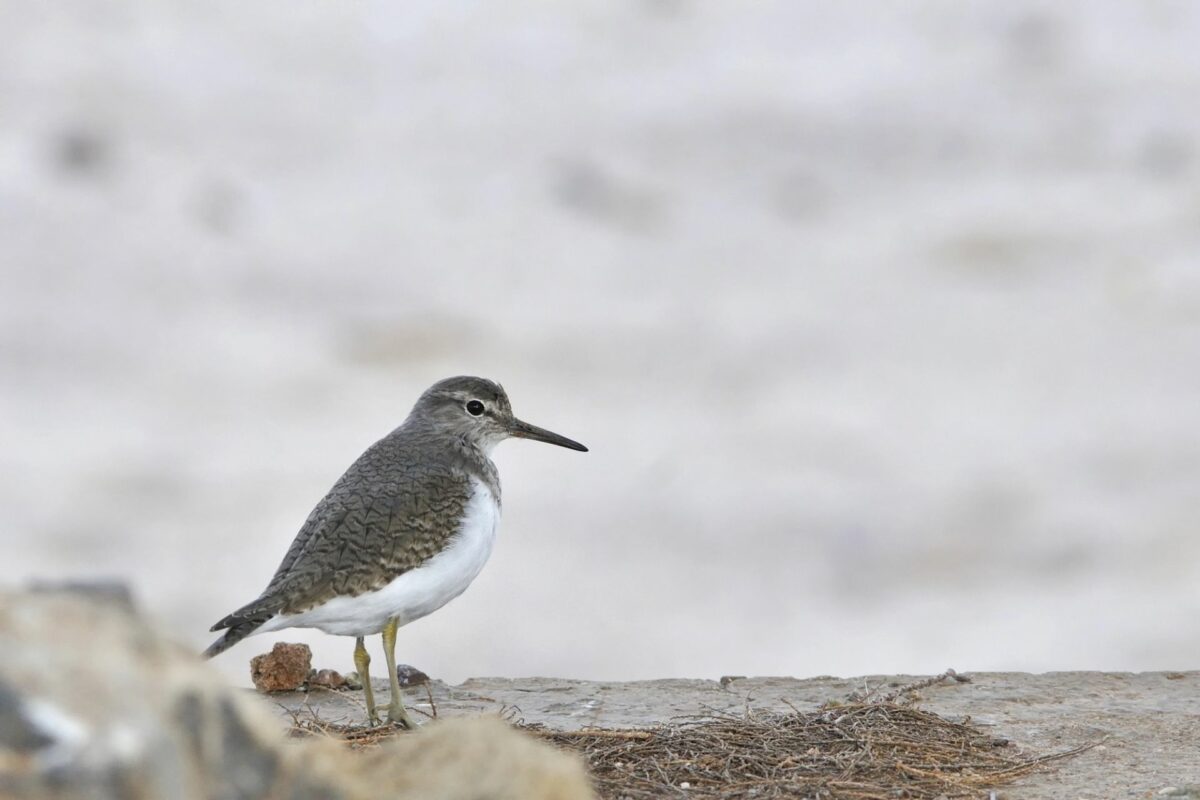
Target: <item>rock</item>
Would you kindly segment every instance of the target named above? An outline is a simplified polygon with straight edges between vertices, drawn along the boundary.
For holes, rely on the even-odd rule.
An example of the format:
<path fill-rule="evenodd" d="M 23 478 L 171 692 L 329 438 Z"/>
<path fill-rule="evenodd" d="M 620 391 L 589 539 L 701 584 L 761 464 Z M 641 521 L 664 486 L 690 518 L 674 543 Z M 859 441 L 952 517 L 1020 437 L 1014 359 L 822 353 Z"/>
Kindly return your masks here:
<path fill-rule="evenodd" d="M 468 719 L 451 719 L 428 724 L 414 734 L 401 736 L 388 746 L 367 757 L 361 773 L 381 785 L 393 787 L 399 800 L 464 800 L 471 797 L 495 800 L 593 800 L 594 796 L 587 774 L 579 760 L 517 731 L 497 717 L 480 717 Z"/>
<path fill-rule="evenodd" d="M 76 580 L 74 581 L 33 581 L 29 586 L 29 591 L 36 593 L 72 593 L 97 602 L 114 603 L 131 612 L 135 611 L 135 605 L 132 593 L 127 585 L 119 581 L 111 580 L 92 580 L 88 581 Z"/>
<path fill-rule="evenodd" d="M 250 693 L 226 685 L 218 673 L 194 653 L 161 637 L 123 603 L 100 603 L 76 591 L 0 593 L 0 798 L 31 800 L 141 800 L 160 797 L 180 800 L 275 798 L 282 800 L 371 800 L 382 797 L 404 800 L 508 800 L 595 800 L 579 761 L 492 718 L 430 723 L 415 734 L 403 734 L 366 756 L 326 736 L 298 742 L 286 740 L 269 704 Z"/>
<path fill-rule="evenodd" d="M 33 753 L 54 743 L 54 738 L 39 723 L 36 709 L 22 699 L 13 687 L 0 682 L 0 747 L 12 753 Z"/>
<path fill-rule="evenodd" d="M 407 687 L 423 685 L 429 683 L 430 679 L 428 675 L 419 669 L 407 664 L 401 664 L 397 666 L 397 675 L 399 683 L 402 687 Z"/>
<path fill-rule="evenodd" d="M 347 680 L 341 674 L 334 670 L 328 669 L 312 670 L 308 677 L 307 681 L 309 688 L 318 687 L 334 690 L 343 688 L 347 686 Z"/>
<path fill-rule="evenodd" d="M 250 663 L 252 680 L 257 690 L 266 693 L 288 691 L 294 691 L 306 682 L 311 671 L 312 654 L 307 644 L 275 643 L 272 652 L 255 656 Z"/>
<path fill-rule="evenodd" d="M 0 797 L 106 800 L 165 797 L 193 800 L 215 797 L 259 797 L 286 786 L 290 798 L 303 792 L 335 798 L 350 797 L 320 765 L 328 758 L 304 758 L 299 751 L 281 747 L 279 728 L 268 709 L 224 684 L 219 675 L 193 653 L 162 638 L 122 602 L 100 602 L 80 592 L 40 590 L 32 593 L 0 593 Z"/>

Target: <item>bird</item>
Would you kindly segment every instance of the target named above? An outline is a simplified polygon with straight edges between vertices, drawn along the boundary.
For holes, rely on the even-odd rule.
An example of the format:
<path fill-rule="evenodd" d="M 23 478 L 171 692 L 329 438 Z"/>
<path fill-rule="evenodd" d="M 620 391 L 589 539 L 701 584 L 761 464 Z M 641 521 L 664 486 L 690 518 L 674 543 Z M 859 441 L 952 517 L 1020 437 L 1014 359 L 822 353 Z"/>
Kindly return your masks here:
<path fill-rule="evenodd" d="M 355 637 L 354 661 L 365 693 L 368 725 L 381 726 L 370 681 L 365 637 L 381 633 L 390 682 L 387 722 L 410 729 L 416 727 L 404 706 L 396 671 L 395 648 L 397 629 L 435 611 L 464 592 L 481 571 L 493 548 L 501 512 L 500 479 L 490 454 L 501 441 L 515 437 L 543 442 L 583 452 L 589 449 L 578 442 L 516 418 L 502 385 L 482 377 L 458 376 L 439 381 L 423 392 L 402 424 L 371 446 L 350 466 L 308 516 L 262 595 L 221 619 L 210 630 L 224 632 L 203 652 L 206 659 L 216 656 L 250 635 L 290 628 L 315 628 L 330 634 Z"/>

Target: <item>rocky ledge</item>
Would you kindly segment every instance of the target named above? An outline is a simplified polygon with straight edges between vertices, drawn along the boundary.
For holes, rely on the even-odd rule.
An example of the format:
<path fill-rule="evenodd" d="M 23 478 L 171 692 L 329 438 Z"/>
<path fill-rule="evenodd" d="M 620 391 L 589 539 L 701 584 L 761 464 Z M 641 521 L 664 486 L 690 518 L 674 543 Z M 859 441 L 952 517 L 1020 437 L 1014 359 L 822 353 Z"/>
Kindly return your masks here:
<path fill-rule="evenodd" d="M 967 719 L 1024 750 L 1045 755 L 1099 742 L 1094 748 L 1022 778 L 997 796 L 1016 798 L 1141 798 L 1157 796 L 1200 798 L 1200 672 L 1108 673 L 1103 672 L 1005 673 L 971 673 L 969 682 L 947 681 L 920 689 L 920 707 L 955 721 Z M 854 678 L 725 677 L 719 680 L 660 680 L 629 682 L 598 682 L 548 678 L 475 678 L 454 686 L 435 681 L 405 689 L 407 703 L 418 719 L 453 717 L 492 713 L 557 729 L 650 727 L 684 717 L 741 712 L 750 709 L 811 711 L 830 701 L 845 701 L 853 692 L 883 691 L 921 681 L 926 676 L 878 675 Z M 364 715 L 361 692 L 318 690 L 268 695 L 282 723 L 315 716 L 332 724 L 360 724 Z M 386 681 L 375 680 L 376 696 L 387 697 Z"/>

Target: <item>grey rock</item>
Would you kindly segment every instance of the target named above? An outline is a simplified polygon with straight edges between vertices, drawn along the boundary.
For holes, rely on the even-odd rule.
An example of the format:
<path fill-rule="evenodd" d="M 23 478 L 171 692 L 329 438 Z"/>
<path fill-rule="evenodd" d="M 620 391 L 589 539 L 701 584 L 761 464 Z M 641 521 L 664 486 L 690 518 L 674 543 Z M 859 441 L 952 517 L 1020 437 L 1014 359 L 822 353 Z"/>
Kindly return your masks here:
<path fill-rule="evenodd" d="M 99 800 L 156 797 L 229 799 L 263 797 L 277 786 L 309 787 L 326 798 L 345 795 L 279 744 L 279 731 L 267 712 L 228 687 L 193 655 L 156 634 L 134 614 L 126 596 L 106 590 L 97 595 L 74 587 L 59 591 L 44 587 L 22 594 L 0 594 L 0 796 Z"/>
<path fill-rule="evenodd" d="M 218 673 L 189 651 L 158 635 L 123 602 L 96 602 L 93 596 L 74 590 L 0 593 L 0 797 L 34 800 L 250 800 L 267 797 L 288 800 L 365 800 L 384 796 L 398 800 L 444 800 L 480 796 L 486 780 L 487 797 L 503 800 L 593 800 L 581 762 L 494 720 L 438 723 L 381 747 L 368 759 L 327 738 L 288 743 L 268 704 L 253 694 L 227 686 Z M 313 696 L 342 696 L 326 691 Z"/>
<path fill-rule="evenodd" d="M 115 580 L 69 580 L 67 581 L 36 581 L 30 584 L 29 591 L 36 593 L 63 593 L 74 594 L 91 601 L 114 604 L 130 612 L 135 611 L 136 606 L 132 592 L 125 583 Z"/>
<path fill-rule="evenodd" d="M 35 752 L 52 744 L 55 740 L 51 735 L 40 728 L 32 717 L 31 711 L 15 691 L 5 683 L 0 682 L 0 747 L 19 753 Z"/>

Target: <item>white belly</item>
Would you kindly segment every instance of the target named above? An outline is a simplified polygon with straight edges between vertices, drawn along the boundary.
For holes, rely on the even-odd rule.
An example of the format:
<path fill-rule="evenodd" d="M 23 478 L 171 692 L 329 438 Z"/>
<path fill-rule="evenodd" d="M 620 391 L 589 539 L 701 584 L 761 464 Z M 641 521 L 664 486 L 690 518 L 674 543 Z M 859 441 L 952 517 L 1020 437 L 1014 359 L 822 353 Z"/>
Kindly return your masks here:
<path fill-rule="evenodd" d="M 256 632 L 266 632 L 291 627 L 314 627 L 331 634 L 364 636 L 380 632 L 390 618 L 397 618 L 401 626 L 432 613 L 463 592 L 480 572 L 492 552 L 501 511 L 492 493 L 482 482 L 472 479 L 474 492 L 466 507 L 464 519 L 457 535 L 450 540 L 447 548 L 419 567 L 402 574 L 380 589 L 354 597 L 338 597 L 300 614 L 275 616 Z"/>

